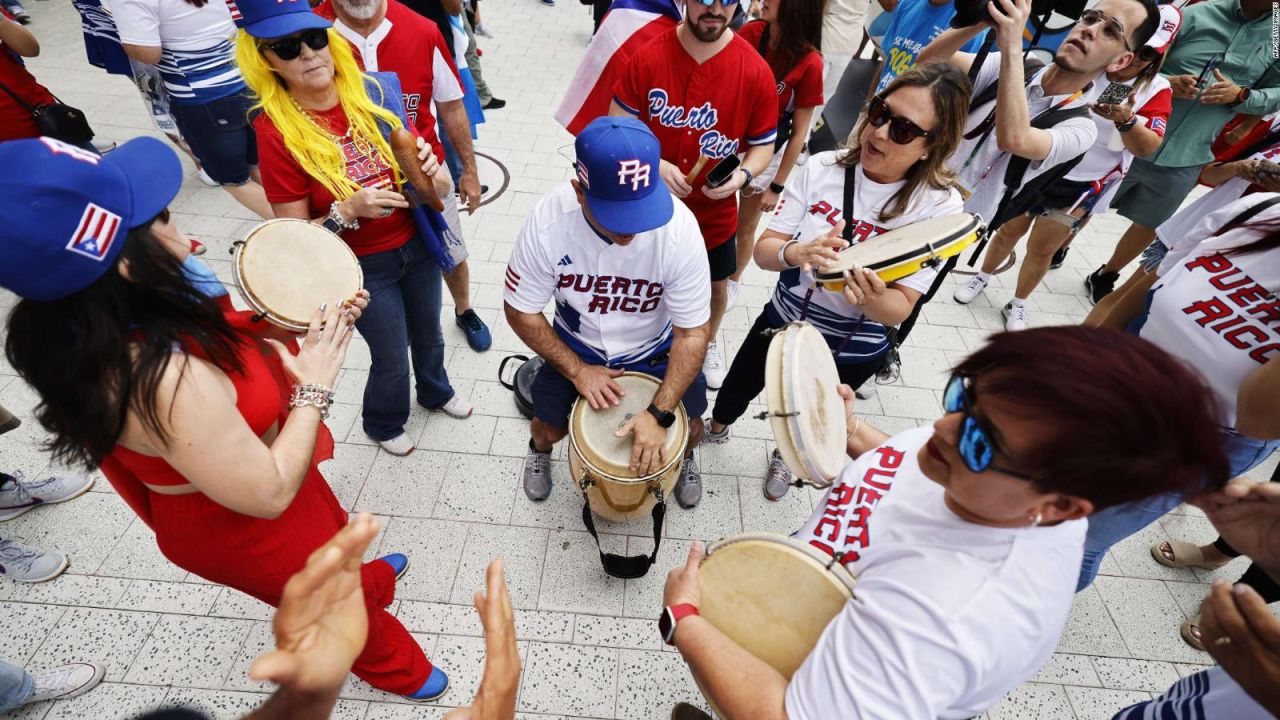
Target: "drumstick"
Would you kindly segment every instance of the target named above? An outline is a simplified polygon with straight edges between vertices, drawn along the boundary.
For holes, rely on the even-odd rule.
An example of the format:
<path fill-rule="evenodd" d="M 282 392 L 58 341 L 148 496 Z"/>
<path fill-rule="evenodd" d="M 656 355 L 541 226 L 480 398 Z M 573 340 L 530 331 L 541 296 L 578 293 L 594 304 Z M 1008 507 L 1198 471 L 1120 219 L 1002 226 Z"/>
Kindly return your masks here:
<path fill-rule="evenodd" d="M 705 155 L 701 155 L 693 167 L 685 176 L 685 182 L 691 185 L 695 179 L 705 166 L 709 159 L 709 157 Z"/>
<path fill-rule="evenodd" d="M 402 127 L 391 131 L 389 142 L 395 161 L 409 183 L 424 202 L 439 212 L 444 211 L 444 205 L 435 188 L 433 181 L 421 170 L 421 162 L 418 157 L 418 150 L 414 136 Z M 409 201 L 416 206 L 410 194 Z"/>

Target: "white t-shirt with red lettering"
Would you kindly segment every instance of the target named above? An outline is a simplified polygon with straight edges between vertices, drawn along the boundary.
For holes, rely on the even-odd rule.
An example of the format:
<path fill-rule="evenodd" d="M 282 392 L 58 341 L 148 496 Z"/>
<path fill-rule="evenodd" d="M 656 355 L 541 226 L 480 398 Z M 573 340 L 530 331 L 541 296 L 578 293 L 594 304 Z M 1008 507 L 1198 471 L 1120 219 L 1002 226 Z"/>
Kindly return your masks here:
<path fill-rule="evenodd" d="M 964 521 L 944 504 L 944 488 L 922 474 L 916 457 L 934 433 L 927 427 L 900 433 L 846 466 L 797 537 L 825 552 L 845 552 L 843 561 L 858 579 L 854 597 L 827 627 L 817 645 L 792 678 L 785 695 L 787 715 L 793 720 L 933 718 L 959 720 L 981 715 L 1015 687 L 1034 675 L 1052 655 L 1070 611 L 1083 551 L 1086 521 L 1075 520 L 1048 527 L 994 528 Z"/>
<path fill-rule="evenodd" d="M 1107 210 L 1135 156 L 1124 146 L 1122 136 L 1112 121 L 1094 113 L 1092 117 L 1098 130 L 1097 140 L 1076 166 L 1063 178 L 1068 181 L 1106 183 L 1105 189 L 1093 206 L 1092 213 L 1101 214 Z M 1163 76 L 1159 75 L 1132 94 L 1134 112 L 1145 126 L 1164 138 L 1171 109 L 1172 93 L 1169 81 Z M 1132 87 L 1134 79 L 1120 83 Z M 1109 83 L 1099 82 L 1094 85 L 1099 88 Z"/>

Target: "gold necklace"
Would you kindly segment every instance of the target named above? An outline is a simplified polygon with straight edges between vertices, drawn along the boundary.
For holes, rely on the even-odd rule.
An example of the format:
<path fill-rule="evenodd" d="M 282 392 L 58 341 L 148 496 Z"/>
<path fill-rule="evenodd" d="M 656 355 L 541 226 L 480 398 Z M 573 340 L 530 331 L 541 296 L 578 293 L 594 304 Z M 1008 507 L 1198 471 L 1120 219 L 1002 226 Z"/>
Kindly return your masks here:
<path fill-rule="evenodd" d="M 290 100 L 299 113 L 314 127 L 336 144 L 342 146 L 346 140 L 350 140 L 358 153 L 363 156 L 374 159 L 376 151 L 372 143 L 362 137 L 355 136 L 352 132 L 349 117 L 347 130 L 343 135 L 339 136 L 317 122 L 311 112 L 301 106 L 291 95 Z"/>

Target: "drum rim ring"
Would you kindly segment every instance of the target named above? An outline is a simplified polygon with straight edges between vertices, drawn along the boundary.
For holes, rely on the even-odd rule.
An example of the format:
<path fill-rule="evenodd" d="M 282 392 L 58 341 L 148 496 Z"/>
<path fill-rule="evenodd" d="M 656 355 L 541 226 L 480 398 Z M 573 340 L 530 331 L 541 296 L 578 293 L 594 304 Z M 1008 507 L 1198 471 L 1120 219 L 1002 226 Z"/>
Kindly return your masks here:
<path fill-rule="evenodd" d="M 258 316 L 282 328 L 299 333 L 309 331 L 310 323 L 302 324 L 280 316 L 265 307 L 260 298 L 244 281 L 243 266 L 245 249 L 252 237 L 264 228 L 274 224 L 301 223 L 329 232 L 309 221 L 297 218 L 273 218 L 261 222 L 249 231 L 242 240 L 233 243 L 233 258 L 232 269 L 233 281 L 242 298 Z M 347 243 L 335 234 L 331 233 L 355 262 L 358 289 L 363 287 L 363 269 L 360 265 L 358 258 Z"/>
<path fill-rule="evenodd" d="M 981 219 L 977 215 L 970 213 L 956 213 L 970 216 L 969 222 L 963 229 L 955 231 L 941 240 L 926 243 L 930 258 L 937 259 L 937 248 L 960 240 L 972 234 L 976 236 L 982 225 Z M 866 266 L 874 271 L 884 267 L 892 266 L 916 258 L 920 250 L 918 249 Z M 814 278 L 820 285 L 838 280 L 843 281 L 843 271 L 837 272 L 814 270 Z M 968 242 L 964 247 L 973 244 Z"/>
<path fill-rule="evenodd" d="M 701 562 L 705 562 L 717 551 L 730 546 L 747 542 L 771 542 L 780 544 L 801 552 L 818 564 L 827 572 L 834 576 L 854 595 L 856 591 L 856 576 L 843 564 L 827 562 L 831 559 L 817 557 L 818 550 L 811 545 L 791 536 L 766 532 L 747 532 L 723 538 L 708 544 Z"/>

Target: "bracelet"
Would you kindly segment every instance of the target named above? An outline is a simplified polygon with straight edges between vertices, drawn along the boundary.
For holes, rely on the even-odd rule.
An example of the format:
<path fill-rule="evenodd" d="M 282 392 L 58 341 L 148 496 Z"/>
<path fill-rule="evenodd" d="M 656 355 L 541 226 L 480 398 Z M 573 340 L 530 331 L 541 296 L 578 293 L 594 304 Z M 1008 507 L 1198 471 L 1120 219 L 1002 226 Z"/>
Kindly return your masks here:
<path fill-rule="evenodd" d="M 289 401 L 290 408 L 315 407 L 320 413 L 322 421 L 327 419 L 334 396 L 334 391 L 321 385 L 306 384 L 294 386 Z"/>
<path fill-rule="evenodd" d="M 1118 132 L 1123 133 L 1127 133 L 1135 127 L 1139 116 L 1133 115 L 1127 120 L 1122 123 L 1115 123 L 1115 126 Z"/>
<path fill-rule="evenodd" d="M 855 437 L 857 433 L 860 428 L 861 422 L 861 417 L 855 417 L 855 424 L 853 429 L 847 433 L 847 440 L 851 440 Z"/>
<path fill-rule="evenodd" d="M 769 190 L 777 194 L 781 194 L 785 191 L 785 186 L 777 183 L 778 182 L 770 182 L 769 186 Z"/>
<path fill-rule="evenodd" d="M 782 266 L 787 269 L 791 269 L 799 266 L 790 264 L 785 258 L 785 253 L 788 248 L 797 242 L 796 240 L 788 240 L 783 245 L 778 252 L 777 259 Z"/>
<path fill-rule="evenodd" d="M 341 203 L 335 200 L 331 204 L 327 219 L 331 220 L 342 230 L 359 230 L 360 226 L 358 218 L 354 218 L 348 221 L 343 218 L 339 208 Z"/>

